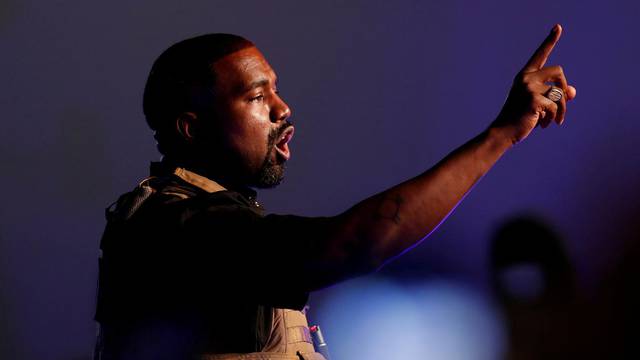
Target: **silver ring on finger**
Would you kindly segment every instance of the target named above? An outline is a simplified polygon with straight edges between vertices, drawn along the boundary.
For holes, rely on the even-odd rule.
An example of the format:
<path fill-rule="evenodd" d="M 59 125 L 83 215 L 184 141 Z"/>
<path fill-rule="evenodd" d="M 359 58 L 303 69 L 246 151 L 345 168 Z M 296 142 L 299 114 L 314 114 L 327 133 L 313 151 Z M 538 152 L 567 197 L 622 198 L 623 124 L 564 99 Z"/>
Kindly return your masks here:
<path fill-rule="evenodd" d="M 547 92 L 544 96 L 554 102 L 558 102 L 559 101 L 564 97 L 564 93 L 562 89 L 558 87 L 554 86 L 552 86 Z"/>

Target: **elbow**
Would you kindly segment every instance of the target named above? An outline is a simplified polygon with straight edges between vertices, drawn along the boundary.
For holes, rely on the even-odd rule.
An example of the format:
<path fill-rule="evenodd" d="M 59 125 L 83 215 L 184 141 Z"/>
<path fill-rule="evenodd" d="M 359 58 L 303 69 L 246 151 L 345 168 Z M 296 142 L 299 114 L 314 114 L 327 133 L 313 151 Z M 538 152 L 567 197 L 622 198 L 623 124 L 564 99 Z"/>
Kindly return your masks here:
<path fill-rule="evenodd" d="M 327 258 L 328 262 L 335 265 L 339 268 L 344 269 L 344 273 L 349 277 L 364 275 L 378 271 L 394 257 L 392 242 L 390 239 L 397 235 L 392 227 L 381 227 L 379 223 L 374 226 L 353 221 L 347 217 L 338 216 L 334 219 L 334 227 L 329 238 L 331 239 L 328 244 Z"/>
<path fill-rule="evenodd" d="M 355 236 L 353 244 L 347 252 L 347 257 L 349 261 L 359 273 L 364 274 L 372 273 L 378 271 L 390 261 L 390 257 L 388 253 L 388 249 L 379 243 L 380 234 L 372 234 L 362 233 Z"/>

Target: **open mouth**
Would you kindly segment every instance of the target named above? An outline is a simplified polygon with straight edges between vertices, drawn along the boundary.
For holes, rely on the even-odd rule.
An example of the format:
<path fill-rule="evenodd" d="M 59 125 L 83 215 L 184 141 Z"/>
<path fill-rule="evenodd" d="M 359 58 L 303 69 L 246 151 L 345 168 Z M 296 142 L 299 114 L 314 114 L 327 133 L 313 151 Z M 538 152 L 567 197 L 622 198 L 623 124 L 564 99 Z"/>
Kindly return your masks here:
<path fill-rule="evenodd" d="M 275 148 L 278 154 L 283 157 L 286 162 L 290 157 L 290 151 L 288 146 L 288 142 L 292 139 L 294 132 L 294 126 L 289 126 L 280 136 L 277 143 L 276 142 Z"/>

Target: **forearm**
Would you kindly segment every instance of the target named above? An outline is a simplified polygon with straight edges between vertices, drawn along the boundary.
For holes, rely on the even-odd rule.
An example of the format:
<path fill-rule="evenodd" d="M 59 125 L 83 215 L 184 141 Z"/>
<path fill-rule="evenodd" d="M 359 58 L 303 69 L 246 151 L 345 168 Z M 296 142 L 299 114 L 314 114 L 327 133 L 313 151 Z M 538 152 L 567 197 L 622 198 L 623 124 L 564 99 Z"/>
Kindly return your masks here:
<path fill-rule="evenodd" d="M 448 215 L 478 181 L 495 163 L 513 143 L 494 128 L 482 133 L 451 153 L 436 165 L 422 174 L 363 201 L 337 217 L 334 248 L 343 256 L 360 259 L 368 263 L 366 267 L 379 267 L 388 260 L 416 245 L 430 234 Z"/>

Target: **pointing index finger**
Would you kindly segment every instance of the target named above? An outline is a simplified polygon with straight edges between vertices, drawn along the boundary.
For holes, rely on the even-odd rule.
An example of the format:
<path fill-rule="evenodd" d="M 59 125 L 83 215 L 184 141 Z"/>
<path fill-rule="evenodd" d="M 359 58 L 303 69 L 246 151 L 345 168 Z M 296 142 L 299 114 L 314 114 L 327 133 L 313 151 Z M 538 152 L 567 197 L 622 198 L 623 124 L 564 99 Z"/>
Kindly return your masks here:
<path fill-rule="evenodd" d="M 551 32 L 545 39 L 532 56 L 525 66 L 523 70 L 525 72 L 531 72 L 539 70 L 544 66 L 555 45 L 559 39 L 561 35 L 562 31 L 562 27 L 557 23 L 553 28 Z"/>

